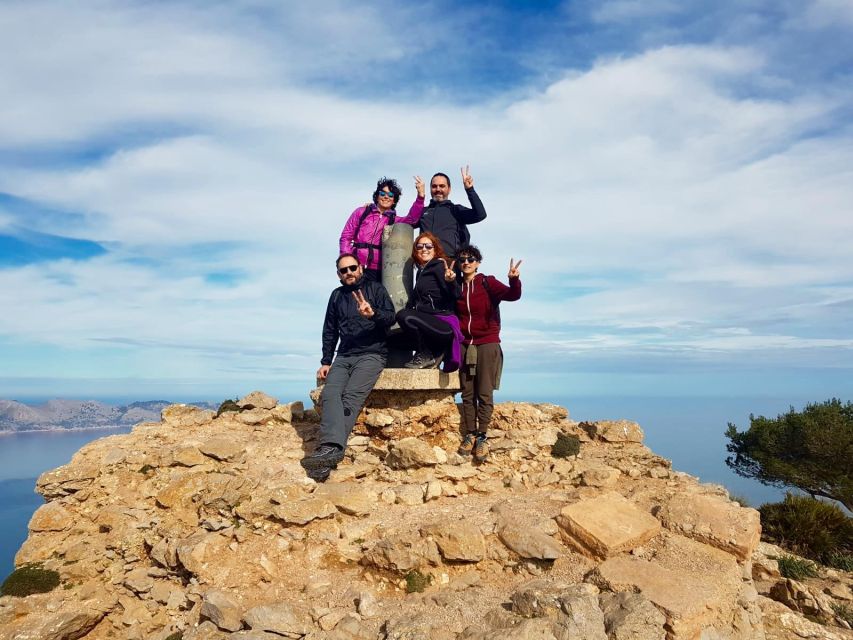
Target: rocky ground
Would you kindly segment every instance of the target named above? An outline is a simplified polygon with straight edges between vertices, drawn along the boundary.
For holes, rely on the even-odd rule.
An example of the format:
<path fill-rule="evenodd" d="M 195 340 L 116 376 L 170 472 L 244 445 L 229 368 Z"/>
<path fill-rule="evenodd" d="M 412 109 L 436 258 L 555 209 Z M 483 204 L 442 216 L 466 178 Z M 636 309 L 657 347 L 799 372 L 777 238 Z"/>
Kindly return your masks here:
<path fill-rule="evenodd" d="M 367 409 L 360 418 L 345 460 L 323 486 L 308 479 L 298 462 L 314 445 L 317 414 L 257 393 L 240 402 L 251 409 L 222 414 L 180 404 L 165 408 L 160 423 L 141 423 L 129 434 L 101 439 L 80 450 L 70 464 L 42 475 L 37 486 L 48 502 L 36 512 L 15 564 L 37 563 L 60 573 L 61 587 L 44 594 L 0 598 L 0 638 L 54 640 L 121 638 L 167 640 L 326 638 L 333 640 L 670 639 L 853 639 L 836 611 L 852 606 L 851 575 L 833 571 L 803 583 L 782 578 L 773 557 L 782 551 L 760 543 L 759 513 L 730 501 L 725 490 L 678 472 L 642 444 L 642 429 L 632 421 L 577 423 L 555 405 L 506 403 L 496 406 L 491 459 L 480 467 L 457 455 L 459 417 L 453 401 L 431 401 L 405 410 Z M 559 433 L 580 437 L 580 454 L 563 459 L 551 455 Z"/>

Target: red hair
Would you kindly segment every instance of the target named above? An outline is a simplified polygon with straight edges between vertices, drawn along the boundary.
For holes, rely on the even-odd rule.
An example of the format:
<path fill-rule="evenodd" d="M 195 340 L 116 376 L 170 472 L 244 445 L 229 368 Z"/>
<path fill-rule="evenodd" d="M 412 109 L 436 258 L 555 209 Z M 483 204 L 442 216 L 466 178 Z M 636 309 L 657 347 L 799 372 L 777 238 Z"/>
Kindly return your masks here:
<path fill-rule="evenodd" d="M 430 232 L 421 232 L 416 238 L 413 244 L 412 252 L 411 256 L 414 263 L 416 264 L 420 264 L 417 256 L 418 252 L 416 246 L 421 239 L 425 238 L 434 245 L 433 246 L 436 258 L 442 258 L 447 259 L 447 257 L 438 238 Z"/>

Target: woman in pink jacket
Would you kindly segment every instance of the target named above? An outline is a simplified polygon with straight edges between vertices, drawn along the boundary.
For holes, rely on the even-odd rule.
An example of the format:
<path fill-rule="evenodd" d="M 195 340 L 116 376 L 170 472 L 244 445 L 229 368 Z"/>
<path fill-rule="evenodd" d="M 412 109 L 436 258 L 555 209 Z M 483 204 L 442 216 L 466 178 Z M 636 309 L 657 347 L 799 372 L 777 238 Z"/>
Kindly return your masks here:
<path fill-rule="evenodd" d="M 373 203 L 359 207 L 351 214 L 344 227 L 340 237 L 340 254 L 353 253 L 364 267 L 364 277 L 381 283 L 382 255 L 381 257 L 382 231 L 387 224 L 402 223 L 414 225 L 418 223 L 424 210 L 424 182 L 420 176 L 415 176 L 415 186 L 418 194 L 406 217 L 396 218 L 396 210 L 402 191 L 395 179 L 380 178 L 372 197 Z"/>

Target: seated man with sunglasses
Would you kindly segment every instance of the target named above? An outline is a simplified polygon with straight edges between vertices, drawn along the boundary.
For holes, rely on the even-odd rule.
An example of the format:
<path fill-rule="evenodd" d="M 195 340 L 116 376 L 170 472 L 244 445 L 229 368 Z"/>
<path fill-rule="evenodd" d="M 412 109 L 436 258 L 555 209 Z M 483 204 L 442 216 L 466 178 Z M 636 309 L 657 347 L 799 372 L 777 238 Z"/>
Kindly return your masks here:
<path fill-rule="evenodd" d="M 386 337 L 388 328 L 395 322 L 395 311 L 388 293 L 381 284 L 364 278 L 362 267 L 354 254 L 346 253 L 337 258 L 336 265 L 341 285 L 332 292 L 327 307 L 322 334 L 322 360 L 316 377 L 326 382 L 321 397 L 322 416 L 318 445 L 314 452 L 300 462 L 310 477 L 319 483 L 327 480 L 331 472 L 343 458 L 348 439 L 360 411 L 385 366 L 387 355 Z M 337 355 L 333 359 L 337 345 Z"/>

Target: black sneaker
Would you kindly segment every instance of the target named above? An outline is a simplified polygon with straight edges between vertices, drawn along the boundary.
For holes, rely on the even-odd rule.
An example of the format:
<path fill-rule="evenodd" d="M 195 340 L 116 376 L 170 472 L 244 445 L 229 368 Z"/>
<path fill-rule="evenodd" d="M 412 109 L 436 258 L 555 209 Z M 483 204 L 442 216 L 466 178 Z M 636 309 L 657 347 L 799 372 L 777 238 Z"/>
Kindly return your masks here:
<path fill-rule="evenodd" d="M 306 471 L 326 469 L 329 473 L 344 457 L 345 451 L 336 445 L 324 444 L 318 447 L 311 455 L 306 457 L 301 460 L 301 465 Z"/>
<path fill-rule="evenodd" d="M 404 368 L 415 369 L 419 369 L 426 368 L 435 362 L 434 361 L 430 354 L 423 352 L 418 352 L 411 361 L 404 364 Z"/>
<path fill-rule="evenodd" d="M 321 483 L 325 482 L 329 478 L 332 468 L 330 467 L 320 467 L 318 468 L 310 469 L 306 471 L 306 475 L 310 478 L 316 482 Z"/>

